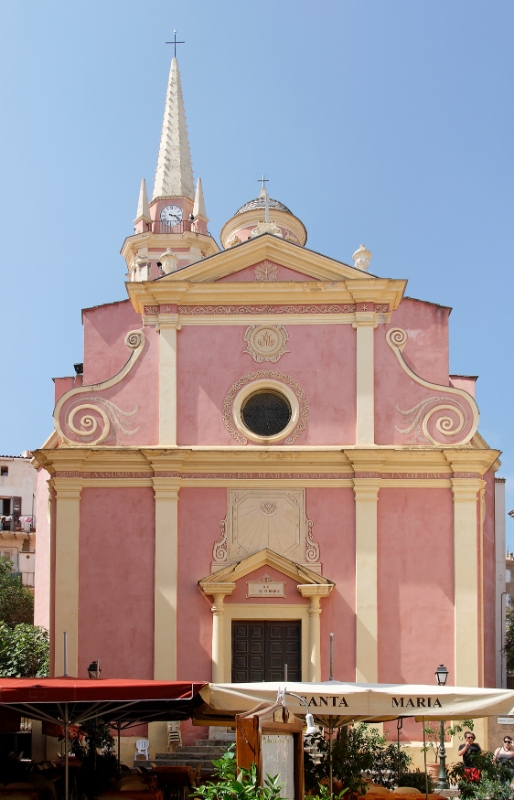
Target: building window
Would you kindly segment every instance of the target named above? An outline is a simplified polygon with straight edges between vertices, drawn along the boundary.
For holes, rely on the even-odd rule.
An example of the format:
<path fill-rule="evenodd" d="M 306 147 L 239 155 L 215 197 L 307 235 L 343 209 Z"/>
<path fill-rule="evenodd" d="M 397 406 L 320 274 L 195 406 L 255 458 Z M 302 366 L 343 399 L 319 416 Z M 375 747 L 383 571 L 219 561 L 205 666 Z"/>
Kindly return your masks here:
<path fill-rule="evenodd" d="M 262 379 L 249 382 L 237 394 L 234 400 L 232 409 L 233 419 L 236 427 L 244 437 L 260 444 L 270 444 L 283 439 L 290 435 L 297 425 L 300 413 L 300 407 L 298 399 L 294 391 L 283 382 L 271 379 Z"/>
<path fill-rule="evenodd" d="M 260 436 L 267 437 L 281 433 L 287 427 L 292 415 L 292 411 L 290 403 L 284 395 L 276 391 L 265 390 L 256 392 L 248 397 L 242 405 L 241 414 L 244 423 L 251 432 Z"/>
<path fill-rule="evenodd" d="M 508 569 L 506 571 L 506 583 L 510 583 L 511 581 L 511 571 L 512 570 Z"/>
<path fill-rule="evenodd" d="M 3 466 L 1 467 L 0 468 L 0 475 L 1 477 L 8 476 L 8 468 L 7 466 Z"/>

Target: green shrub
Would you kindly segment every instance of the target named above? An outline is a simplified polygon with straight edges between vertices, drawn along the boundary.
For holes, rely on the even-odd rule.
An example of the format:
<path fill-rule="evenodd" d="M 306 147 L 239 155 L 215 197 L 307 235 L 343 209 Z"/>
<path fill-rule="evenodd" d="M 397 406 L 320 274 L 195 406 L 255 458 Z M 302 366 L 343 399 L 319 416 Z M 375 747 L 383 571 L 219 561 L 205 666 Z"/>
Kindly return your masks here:
<path fill-rule="evenodd" d="M 257 781 L 257 772 L 255 764 L 251 765 L 250 770 L 237 769 L 233 744 L 219 760 L 212 762 L 215 768 L 215 781 L 211 781 L 196 788 L 192 796 L 203 798 L 207 800 L 279 800 L 282 786 L 278 781 L 278 776 L 266 776 L 264 786 L 260 786 Z"/>

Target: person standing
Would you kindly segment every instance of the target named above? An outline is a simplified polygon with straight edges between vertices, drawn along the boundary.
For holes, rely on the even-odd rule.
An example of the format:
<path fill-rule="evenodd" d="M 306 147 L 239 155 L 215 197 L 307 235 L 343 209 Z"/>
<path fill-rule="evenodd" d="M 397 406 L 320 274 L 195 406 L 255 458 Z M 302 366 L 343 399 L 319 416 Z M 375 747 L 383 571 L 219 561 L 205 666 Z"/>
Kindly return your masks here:
<path fill-rule="evenodd" d="M 482 754 L 481 746 L 476 742 L 476 738 L 475 734 L 467 730 L 464 735 L 465 743 L 459 746 L 458 755 L 463 758 L 463 763 L 466 768 L 472 768 L 474 756 Z"/>
<path fill-rule="evenodd" d="M 503 740 L 503 745 L 495 750 L 494 755 L 494 762 L 504 765 L 509 767 L 514 777 L 514 754 L 513 739 L 509 736 L 506 735 Z"/>

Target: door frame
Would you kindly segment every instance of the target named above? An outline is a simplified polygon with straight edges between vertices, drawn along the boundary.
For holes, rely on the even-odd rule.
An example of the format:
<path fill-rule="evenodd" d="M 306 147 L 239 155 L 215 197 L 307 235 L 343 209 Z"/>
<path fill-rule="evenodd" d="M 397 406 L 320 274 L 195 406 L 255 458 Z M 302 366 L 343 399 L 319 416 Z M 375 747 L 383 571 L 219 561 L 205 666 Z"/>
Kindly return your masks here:
<path fill-rule="evenodd" d="M 309 617 L 307 604 L 248 604 L 224 603 L 224 610 L 224 682 L 230 683 L 232 674 L 232 622 L 257 620 L 274 621 L 287 621 L 291 620 L 300 621 L 301 625 L 301 668 L 303 680 L 308 680 L 309 670 Z"/>

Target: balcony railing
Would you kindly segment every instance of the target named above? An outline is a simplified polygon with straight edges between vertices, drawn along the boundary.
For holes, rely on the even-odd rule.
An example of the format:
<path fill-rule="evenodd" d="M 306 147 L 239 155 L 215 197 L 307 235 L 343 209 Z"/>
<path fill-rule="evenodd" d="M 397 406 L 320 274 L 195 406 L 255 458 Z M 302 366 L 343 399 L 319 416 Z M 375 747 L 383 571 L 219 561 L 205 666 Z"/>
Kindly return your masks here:
<path fill-rule="evenodd" d="M 184 220 L 174 225 L 168 225 L 160 220 L 156 220 L 151 223 L 145 223 L 145 231 L 149 231 L 158 234 L 181 234 L 185 232 L 201 233 L 204 235 L 201 231 L 197 229 L 195 221 Z M 207 232 L 207 235 L 212 238 L 211 232 Z"/>

